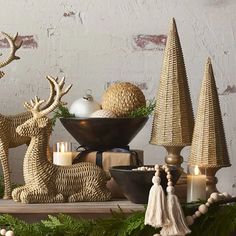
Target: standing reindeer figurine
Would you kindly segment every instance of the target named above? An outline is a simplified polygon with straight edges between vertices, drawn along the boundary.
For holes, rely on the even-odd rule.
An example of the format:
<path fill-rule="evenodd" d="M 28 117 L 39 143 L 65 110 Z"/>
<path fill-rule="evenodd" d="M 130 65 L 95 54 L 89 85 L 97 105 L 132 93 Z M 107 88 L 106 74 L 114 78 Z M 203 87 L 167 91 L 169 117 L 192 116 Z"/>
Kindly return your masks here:
<path fill-rule="evenodd" d="M 8 150 L 9 148 L 18 146 L 23 144 L 29 142 L 29 138 L 24 138 L 19 136 L 15 131 L 16 127 L 21 124 L 27 120 L 32 116 L 28 111 L 27 113 L 23 113 L 15 116 L 5 116 L 0 114 L 0 158 L 2 166 L 4 181 L 4 194 L 3 199 L 7 199 L 11 198 L 11 191 L 10 174 L 8 160 Z M 21 47 L 22 43 L 21 41 L 17 46 L 16 42 L 18 34 L 16 34 L 12 39 L 7 33 L 2 32 L 9 44 L 10 48 L 10 54 L 4 61 L 0 62 L 0 68 L 2 68 L 9 64 L 14 60 L 20 59 L 21 58 L 15 55 L 16 51 Z M 0 71 L 0 79 L 6 74 L 2 71 Z"/>
<path fill-rule="evenodd" d="M 59 202 L 96 201 L 105 201 L 111 199 L 111 194 L 106 187 L 106 183 L 108 179 L 104 171 L 93 163 L 83 162 L 70 166 L 58 166 L 53 164 L 47 160 L 46 155 L 48 142 L 47 141 L 51 132 L 51 122 L 46 116 L 49 112 L 53 111 L 60 101 L 61 97 L 67 93 L 71 87 L 71 85 L 64 89 L 63 90 L 64 78 L 59 83 L 52 77 L 48 76 L 47 79 L 53 83 L 56 93 L 54 101 L 47 109 L 40 109 L 40 106 L 44 101 L 36 97 L 34 101 L 31 100 L 31 104 L 25 102 L 25 106 L 34 116 L 16 129 L 17 133 L 23 136 L 31 137 L 31 141 L 26 153 L 24 160 L 24 173 L 25 185 L 17 188 L 12 191 L 12 196 L 15 201 L 19 201 L 23 203 L 48 203 Z"/>
<path fill-rule="evenodd" d="M 3 199 L 11 199 L 11 188 L 10 175 L 8 159 L 8 152 L 9 148 L 17 147 L 23 144 L 29 144 L 31 138 L 19 136 L 16 132 L 16 128 L 32 117 L 32 112 L 26 112 L 15 115 L 11 115 L 7 116 L 0 114 L 0 159 L 2 167 L 4 180 L 4 194 Z M 5 61 L 0 62 L 0 68 L 4 67 L 13 61 L 19 59 L 19 57 L 15 55 L 16 51 L 21 47 L 22 42 L 17 45 L 16 43 L 17 39 L 17 33 L 12 39 L 8 34 L 1 32 L 6 38 L 9 43 L 11 51 L 9 55 Z M 44 108 L 50 106 L 53 101 L 55 94 L 53 87 L 53 83 L 50 82 L 50 96 Z M 0 80 L 4 76 L 4 72 L 0 71 Z"/>

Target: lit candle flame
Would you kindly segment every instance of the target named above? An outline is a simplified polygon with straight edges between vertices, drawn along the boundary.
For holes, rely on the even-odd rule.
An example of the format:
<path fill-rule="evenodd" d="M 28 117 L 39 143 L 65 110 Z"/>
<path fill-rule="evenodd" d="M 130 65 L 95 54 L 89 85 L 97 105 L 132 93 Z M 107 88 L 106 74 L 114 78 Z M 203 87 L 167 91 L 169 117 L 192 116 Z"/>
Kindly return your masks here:
<path fill-rule="evenodd" d="M 194 168 L 194 175 L 199 175 L 200 173 L 199 167 L 196 165 Z"/>

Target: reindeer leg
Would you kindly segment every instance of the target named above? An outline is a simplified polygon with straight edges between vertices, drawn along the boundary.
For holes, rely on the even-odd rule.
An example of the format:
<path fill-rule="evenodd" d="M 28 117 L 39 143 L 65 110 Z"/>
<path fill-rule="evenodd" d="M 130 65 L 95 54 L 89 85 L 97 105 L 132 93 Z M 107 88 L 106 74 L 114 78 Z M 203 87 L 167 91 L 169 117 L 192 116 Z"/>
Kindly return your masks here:
<path fill-rule="evenodd" d="M 30 190 L 22 191 L 20 197 L 22 203 L 29 203 L 27 204 L 34 203 L 60 203 L 65 202 L 64 196 L 60 193 L 55 195 L 56 194 L 49 193 L 47 189 L 33 189 L 31 188 Z"/>
<path fill-rule="evenodd" d="M 4 182 L 4 194 L 3 199 L 11 199 L 11 188 L 10 173 L 8 159 L 8 144 L 2 140 L 0 140 L 0 158 L 2 166 Z"/>
<path fill-rule="evenodd" d="M 22 191 L 26 190 L 28 187 L 27 185 L 23 185 L 25 186 L 21 186 L 16 188 L 12 191 L 12 197 L 14 201 L 20 202 L 21 201 L 20 196 Z"/>
<path fill-rule="evenodd" d="M 87 201 L 87 197 L 83 195 L 79 192 L 79 193 L 72 194 L 72 195 L 68 197 L 68 202 L 76 202 Z"/>

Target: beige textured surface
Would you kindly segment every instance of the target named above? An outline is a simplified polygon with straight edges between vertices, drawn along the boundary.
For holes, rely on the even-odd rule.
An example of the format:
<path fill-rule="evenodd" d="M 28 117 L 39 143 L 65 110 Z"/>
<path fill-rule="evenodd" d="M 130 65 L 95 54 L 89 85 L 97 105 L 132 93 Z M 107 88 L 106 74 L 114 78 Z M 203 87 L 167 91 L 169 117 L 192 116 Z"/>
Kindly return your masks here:
<path fill-rule="evenodd" d="M 218 168 L 223 167 L 227 167 L 231 165 L 229 159 L 223 124 L 220 107 L 216 84 L 213 70 L 210 58 L 208 58 L 205 68 L 204 76 L 203 80 L 200 94 L 197 114 L 193 137 L 191 152 L 188 162 L 188 164 L 193 165 L 198 165 L 199 167 Z"/>
<path fill-rule="evenodd" d="M 165 50 L 161 76 L 156 99 L 156 105 L 153 122 L 150 144 L 154 144 L 168 146 L 187 146 L 191 144 L 194 123 L 193 112 L 185 67 L 183 55 L 175 21 L 173 18 L 171 25 Z"/>
<path fill-rule="evenodd" d="M 108 110 L 113 112 L 118 117 L 125 117 L 131 113 L 129 112 L 135 111 L 137 108 L 142 107 L 146 105 L 146 102 L 145 97 L 142 91 L 135 85 L 131 83 L 127 82 L 119 82 L 121 83 L 116 83 L 108 88 L 103 95 L 102 100 L 102 107 L 104 110 Z"/>

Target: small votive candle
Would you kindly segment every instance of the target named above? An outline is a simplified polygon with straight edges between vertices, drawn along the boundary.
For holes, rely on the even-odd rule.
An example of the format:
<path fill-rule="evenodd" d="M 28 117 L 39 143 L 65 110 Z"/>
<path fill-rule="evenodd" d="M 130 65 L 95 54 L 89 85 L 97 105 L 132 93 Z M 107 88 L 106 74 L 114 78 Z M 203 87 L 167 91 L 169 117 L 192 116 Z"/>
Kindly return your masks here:
<path fill-rule="evenodd" d="M 61 166 L 67 166 L 72 165 L 72 144 L 69 142 L 56 142 L 58 143 L 54 144 L 53 159 L 53 164 Z"/>
<path fill-rule="evenodd" d="M 187 202 L 192 202 L 202 200 L 206 200 L 206 177 L 205 173 L 202 173 L 198 167 L 199 166 L 193 166 L 195 167 L 190 166 L 192 167 L 189 167 L 189 173 L 187 176 Z"/>

